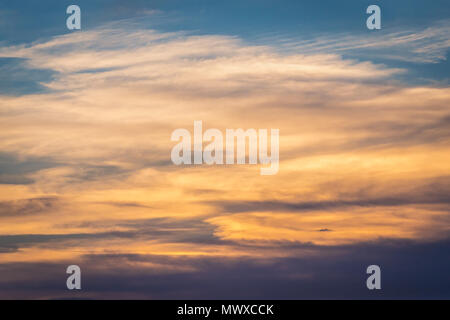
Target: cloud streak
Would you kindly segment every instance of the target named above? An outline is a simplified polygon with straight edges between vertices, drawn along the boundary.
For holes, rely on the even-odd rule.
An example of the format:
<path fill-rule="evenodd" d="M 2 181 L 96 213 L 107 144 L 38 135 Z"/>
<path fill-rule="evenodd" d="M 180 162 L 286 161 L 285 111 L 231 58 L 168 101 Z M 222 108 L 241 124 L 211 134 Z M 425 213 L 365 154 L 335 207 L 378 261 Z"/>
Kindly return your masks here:
<path fill-rule="evenodd" d="M 408 30 L 391 28 L 391 29 L 378 35 L 369 35 L 365 34 L 361 35 L 338 34 L 317 36 L 312 39 L 298 41 L 291 39 L 287 41 L 281 39 L 281 47 L 293 51 L 298 51 L 313 54 L 323 52 L 342 54 L 349 54 L 353 56 L 365 57 L 365 59 L 382 59 L 411 62 L 416 63 L 437 63 L 445 59 L 450 43 L 448 36 L 450 29 L 450 20 L 441 20 L 430 26 L 421 29 L 413 28 Z"/>

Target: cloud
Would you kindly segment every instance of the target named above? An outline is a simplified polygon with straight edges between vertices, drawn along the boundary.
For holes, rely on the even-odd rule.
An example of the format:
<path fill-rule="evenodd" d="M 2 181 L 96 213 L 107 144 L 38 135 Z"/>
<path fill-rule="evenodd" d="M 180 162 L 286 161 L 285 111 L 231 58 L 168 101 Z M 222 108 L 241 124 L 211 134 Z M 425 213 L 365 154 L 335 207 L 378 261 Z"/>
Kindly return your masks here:
<path fill-rule="evenodd" d="M 4 201 L 0 202 L 0 219 L 4 217 L 12 216 L 19 217 L 37 214 L 50 211 L 55 209 L 59 204 L 59 199 L 55 197 L 47 197 L 43 198 L 36 198 L 24 199 L 12 201 Z"/>
<path fill-rule="evenodd" d="M 444 299 L 450 296 L 448 279 L 446 271 L 450 265 L 448 257 L 449 244 L 447 240 L 441 242 L 424 244 L 401 241 L 384 241 L 341 247 L 337 250 L 320 249 L 327 254 L 275 259 L 221 259 L 206 257 L 170 257 L 155 255 L 87 255 L 80 259 L 48 263 L 0 264 L 0 272 L 5 276 L 0 279 L 0 297 L 4 299 L 22 298 L 33 299 L 107 298 L 120 299 L 303 299 L 368 299 L 391 298 L 417 299 L 434 297 Z M 65 268 L 75 261 L 82 269 L 82 291 L 76 292 L 63 289 L 66 279 Z M 382 292 L 372 292 L 365 288 L 366 275 L 365 270 L 371 263 L 381 266 L 383 288 Z"/>
<path fill-rule="evenodd" d="M 358 242 L 364 239 L 368 241 L 384 238 L 413 238 L 428 239 L 445 238 L 448 231 L 448 212 L 449 208 L 448 187 L 448 176 L 427 181 L 389 182 L 390 186 L 359 184 L 357 189 L 350 183 L 336 181 L 317 188 L 328 193 L 328 197 L 334 200 L 298 201 L 299 202 L 274 200 L 254 201 L 212 201 L 207 203 L 216 208 L 215 214 L 207 221 L 218 227 L 215 232 L 215 236 L 232 241 L 275 241 L 279 240 L 326 245 L 337 245 Z M 319 231 L 334 231 L 326 236 L 315 232 Z M 304 194 L 305 199 L 310 195 Z"/>
<path fill-rule="evenodd" d="M 448 36 L 450 29 L 450 20 L 442 20 L 436 22 L 432 25 L 422 29 L 412 29 L 408 30 L 400 29 L 383 30 L 381 34 L 366 34 L 350 35 L 345 33 L 329 35 L 316 35 L 311 39 L 296 41 L 292 39 L 290 41 L 280 40 L 282 47 L 291 51 L 303 52 L 309 54 L 324 52 L 343 54 L 347 54 L 367 59 L 381 59 L 403 61 L 417 63 L 437 63 L 445 59 L 450 43 Z"/>
<path fill-rule="evenodd" d="M 25 66 L 26 62 L 22 59 L 10 58 L 0 58 L 0 94 L 7 95 L 20 95 L 45 91 L 46 88 L 39 82 L 50 81 L 52 73 L 48 70 L 30 69 Z"/>
<path fill-rule="evenodd" d="M 448 164 L 450 160 L 448 125 L 449 88 L 406 84 L 398 78 L 406 70 L 342 57 L 343 47 L 324 53 L 324 47 L 302 44 L 305 50 L 294 52 L 284 51 L 269 44 L 251 45 L 237 37 L 218 35 L 195 35 L 184 32 L 167 33 L 144 29 L 126 21 L 86 31 L 73 33 L 27 44 L 0 48 L 0 57 L 20 59 L 27 69 L 46 69 L 53 77 L 39 83 L 47 88 L 44 92 L 0 96 L 0 141 L 2 176 L 0 187 L 0 237 L 1 267 L 28 290 L 24 279 L 30 270 L 57 270 L 67 263 L 84 262 L 93 273 L 87 277 L 94 287 L 93 297 L 105 292 L 121 296 L 104 283 L 107 277 L 120 275 L 117 290 L 131 291 L 139 297 L 201 297 L 212 288 L 205 283 L 197 292 L 191 288 L 195 280 L 222 279 L 223 297 L 234 290 L 240 270 L 249 277 L 252 289 L 269 273 L 273 275 L 268 282 L 280 297 L 303 297 L 289 279 L 314 279 L 296 283 L 312 290 L 320 274 L 315 273 L 314 262 L 325 273 L 335 257 L 351 246 L 358 255 L 367 243 L 379 243 L 372 250 L 403 241 L 406 248 L 441 242 L 448 236 Z M 170 160 L 172 130 L 179 128 L 193 129 L 193 120 L 203 120 L 204 128 L 280 128 L 280 171 L 276 176 L 262 177 L 255 166 L 174 166 Z M 42 275 L 45 297 L 60 297 L 56 282 Z M 425 41 L 425 35 L 404 36 L 405 47 Z M 441 45 L 420 56 L 421 61 L 438 59 Z M 344 262 L 350 255 L 334 262 L 347 268 L 349 282 L 352 267 Z M 387 48 L 402 36 L 398 34 L 387 43 L 378 45 Z M 154 272 L 140 285 L 140 277 L 150 269 Z M 433 286 L 428 292 L 445 295 L 446 291 Z M 268 296 L 267 286 L 261 295 L 249 291 L 253 298 Z M 131 269 L 113 269 L 119 262 Z M 173 291 L 175 281 L 182 284 L 180 291 Z M 306 258 L 312 255 L 317 259 L 309 266 Z M 10 295 L 23 296 L 24 292 L 18 289 Z M 14 281 L 0 284 L 11 289 Z M 289 285 L 284 296 L 280 285 Z M 442 33 L 427 30 L 438 38 Z M 39 292 L 29 291 L 29 296 L 36 296 Z M 154 287 L 144 287 L 154 281 Z"/>
<path fill-rule="evenodd" d="M 0 183 L 5 184 L 29 184 L 33 182 L 33 181 L 30 177 L 31 174 L 36 172 L 40 170 L 55 167 L 59 165 L 45 157 L 36 157 L 20 158 L 13 154 L 5 153 L 0 152 Z"/>

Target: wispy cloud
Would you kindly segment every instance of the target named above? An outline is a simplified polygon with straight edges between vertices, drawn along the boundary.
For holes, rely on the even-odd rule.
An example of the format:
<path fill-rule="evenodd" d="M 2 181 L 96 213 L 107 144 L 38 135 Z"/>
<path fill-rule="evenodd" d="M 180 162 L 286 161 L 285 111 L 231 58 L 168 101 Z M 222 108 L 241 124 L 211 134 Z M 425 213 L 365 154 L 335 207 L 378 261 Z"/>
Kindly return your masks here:
<path fill-rule="evenodd" d="M 376 59 L 382 59 L 422 63 L 436 63 L 445 59 L 450 45 L 450 40 L 448 36 L 450 32 L 450 20 L 444 20 L 435 23 L 431 26 L 422 29 L 416 28 L 412 28 L 408 30 L 400 29 L 384 29 L 377 33 L 352 34 L 344 33 L 339 33 L 316 35 L 310 39 L 286 39 L 281 35 L 273 36 L 269 37 L 272 42 L 279 43 L 281 47 L 289 51 L 310 54 L 324 53 L 347 54 L 367 60 Z"/>

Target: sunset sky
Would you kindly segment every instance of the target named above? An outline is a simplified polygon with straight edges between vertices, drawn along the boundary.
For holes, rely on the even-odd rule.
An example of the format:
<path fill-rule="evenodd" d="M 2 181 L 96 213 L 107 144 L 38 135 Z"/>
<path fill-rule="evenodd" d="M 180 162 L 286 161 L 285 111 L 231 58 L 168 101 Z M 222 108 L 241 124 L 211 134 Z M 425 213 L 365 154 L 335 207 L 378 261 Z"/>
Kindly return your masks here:
<path fill-rule="evenodd" d="M 450 298 L 450 90 L 449 86 L 450 6 L 448 1 L 293 1 L 257 0 L 207 1 L 143 1 L 42 1 L 22 0 L 0 2 L 0 299 L 104 298 L 187 299 L 416 298 Z M 277 175 L 260 176 L 260 165 L 173 165 L 170 156 L 174 144 L 170 136 L 177 127 L 193 131 L 194 120 L 202 120 L 204 129 L 280 129 L 280 163 Z M 372 264 L 381 266 L 383 291 L 366 290 L 366 267 Z M 82 267 L 82 291 L 66 290 L 66 267 L 73 264 Z M 378 4 L 382 11 L 382 30 L 367 30 L 365 9 L 371 4 Z M 82 30 L 66 29 L 66 7 L 72 3 L 81 6 Z"/>

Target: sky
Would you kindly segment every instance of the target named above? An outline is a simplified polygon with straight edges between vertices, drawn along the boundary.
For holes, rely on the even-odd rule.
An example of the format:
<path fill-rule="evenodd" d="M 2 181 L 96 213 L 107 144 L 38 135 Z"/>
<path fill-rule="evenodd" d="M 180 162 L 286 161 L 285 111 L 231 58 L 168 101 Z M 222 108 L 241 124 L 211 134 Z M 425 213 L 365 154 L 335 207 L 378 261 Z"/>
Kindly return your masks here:
<path fill-rule="evenodd" d="M 19 1 L 0 2 L 0 299 L 414 299 L 450 299 L 450 121 L 449 56 L 450 6 L 448 1 L 271 1 L 267 0 L 213 1 Z M 181 127 L 192 132 L 195 120 L 202 120 L 204 129 L 280 129 L 280 166 L 277 175 L 260 175 L 260 165 L 173 165 L 171 133 Z M 77 264 L 82 269 L 82 290 L 66 290 L 66 267 Z M 366 289 L 366 267 L 373 264 L 381 266 L 382 290 Z M 381 6 L 382 29 L 367 30 L 365 9 L 372 4 Z M 81 7 L 81 30 L 66 29 L 66 8 L 73 3 Z"/>

